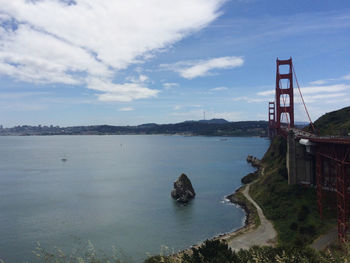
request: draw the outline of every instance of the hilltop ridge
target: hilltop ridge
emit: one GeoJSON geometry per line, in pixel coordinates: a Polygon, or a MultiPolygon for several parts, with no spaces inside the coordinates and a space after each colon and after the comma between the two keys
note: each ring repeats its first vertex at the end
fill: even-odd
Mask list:
{"type": "MultiPolygon", "coordinates": [[[[341,109],[327,113],[323,115],[318,119],[314,122],[314,126],[318,134],[323,136],[325,135],[344,136],[344,135],[348,136],[350,133],[350,107],[346,107],[341,109]]],[[[308,131],[312,131],[312,127],[308,125],[308,131]]]]}
{"type": "Polygon", "coordinates": [[[64,127],[52,126],[30,126],[26,125],[0,129],[0,135],[72,135],[115,135],[138,134],[154,134],[185,135],[222,136],[267,136],[267,121],[244,121],[232,122],[222,119],[212,119],[210,120],[188,121],[172,124],[164,124],[148,123],[135,126],[124,126],[102,125],[80,126],[64,127]]]}

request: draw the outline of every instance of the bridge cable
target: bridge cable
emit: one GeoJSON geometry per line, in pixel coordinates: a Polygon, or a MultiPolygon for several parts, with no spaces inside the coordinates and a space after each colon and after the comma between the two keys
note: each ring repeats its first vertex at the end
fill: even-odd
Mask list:
{"type": "MultiPolygon", "coordinates": [[[[290,125],[289,118],[287,112],[285,99],[284,95],[286,95],[282,93],[282,97],[284,105],[285,114],[287,123],[288,125],[288,129],[290,129],[290,125]]],[[[279,81],[280,89],[283,90],[282,83],[280,79],[279,81]]],[[[287,88],[288,90],[288,85],[287,88]]]]}
{"type": "Polygon", "coordinates": [[[315,134],[316,132],[316,130],[314,126],[308,111],[304,100],[301,91],[297,78],[296,74],[293,63],[292,65],[293,73],[295,78],[298,89],[300,95],[306,112],[310,123],[314,132],[315,134]]]}

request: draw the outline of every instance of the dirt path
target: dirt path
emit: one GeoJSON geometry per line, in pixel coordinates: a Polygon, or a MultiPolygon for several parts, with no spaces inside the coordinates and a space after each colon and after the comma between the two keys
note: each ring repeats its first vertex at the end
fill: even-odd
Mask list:
{"type": "Polygon", "coordinates": [[[315,249],[318,250],[323,250],[327,248],[327,246],[328,246],[336,241],[338,236],[338,231],[337,226],[336,226],[325,234],[316,239],[310,246],[315,249]]]}
{"type": "Polygon", "coordinates": [[[247,249],[255,245],[262,246],[273,246],[275,243],[277,237],[277,233],[274,228],[270,221],[266,219],[259,205],[250,197],[249,192],[250,184],[248,184],[242,192],[247,199],[256,207],[261,223],[256,229],[252,229],[247,232],[243,234],[233,238],[234,239],[228,241],[228,246],[234,250],[247,249]]]}

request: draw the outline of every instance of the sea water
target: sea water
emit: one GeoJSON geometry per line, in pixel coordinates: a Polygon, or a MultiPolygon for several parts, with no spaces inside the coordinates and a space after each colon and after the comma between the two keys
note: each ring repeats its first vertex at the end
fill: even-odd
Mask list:
{"type": "Polygon", "coordinates": [[[230,194],[241,185],[241,177],[254,170],[246,161],[247,154],[262,157],[269,144],[269,140],[265,138],[200,137],[167,136],[157,135],[124,135],[119,136],[62,136],[0,137],[0,258],[9,263],[29,262],[34,261],[35,257],[32,252],[40,241],[41,246],[50,251],[56,246],[68,253],[74,248],[89,241],[108,255],[112,252],[112,246],[132,258],[134,262],[140,262],[147,257],[146,253],[157,254],[163,245],[175,251],[185,248],[211,237],[240,228],[243,223],[245,215],[243,210],[224,201],[224,196],[230,194]],[[197,195],[188,205],[180,205],[169,196],[174,182],[182,172],[187,174],[191,180],[197,195]]]}

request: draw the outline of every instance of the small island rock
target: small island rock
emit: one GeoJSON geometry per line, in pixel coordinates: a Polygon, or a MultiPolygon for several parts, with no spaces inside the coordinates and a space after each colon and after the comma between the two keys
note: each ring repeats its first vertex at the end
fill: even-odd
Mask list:
{"type": "Polygon", "coordinates": [[[188,202],[195,197],[195,192],[193,188],[192,184],[190,180],[187,176],[186,174],[181,174],[179,178],[174,183],[174,188],[171,193],[171,196],[177,201],[181,203],[186,203],[188,202]]]}
{"type": "Polygon", "coordinates": [[[250,164],[255,167],[260,167],[261,163],[261,161],[257,158],[253,156],[249,155],[248,155],[246,160],[247,160],[248,163],[252,163],[250,164]]]}

